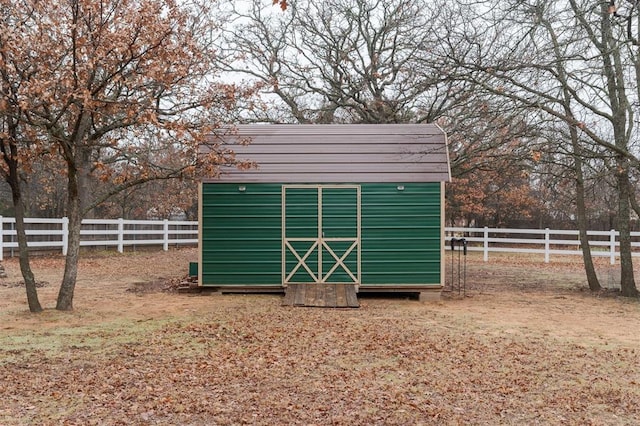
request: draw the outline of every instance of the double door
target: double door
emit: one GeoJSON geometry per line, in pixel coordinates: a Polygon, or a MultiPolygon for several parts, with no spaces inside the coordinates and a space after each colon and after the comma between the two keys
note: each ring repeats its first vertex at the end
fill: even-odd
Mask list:
{"type": "Polygon", "coordinates": [[[284,286],[291,284],[319,284],[323,283],[360,285],[361,204],[360,185],[285,185],[282,189],[282,281],[284,286]]]}

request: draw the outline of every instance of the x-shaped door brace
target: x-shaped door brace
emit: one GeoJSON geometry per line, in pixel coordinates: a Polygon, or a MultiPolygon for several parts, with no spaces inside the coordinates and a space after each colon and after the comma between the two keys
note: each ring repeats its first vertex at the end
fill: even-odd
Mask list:
{"type": "MultiPolygon", "coordinates": [[[[358,247],[358,239],[353,240],[341,238],[334,238],[329,241],[352,241],[352,245],[339,257],[332,248],[327,243],[326,239],[306,240],[314,242],[302,258],[293,247],[288,240],[284,241],[286,246],[298,261],[296,265],[286,277],[284,281],[288,283],[298,270],[302,267],[306,270],[315,282],[320,283],[325,283],[328,278],[336,271],[339,266],[347,273],[354,283],[358,283],[358,279],[346,265],[344,262],[348,256],[354,249],[358,247]],[[320,244],[322,248],[326,249],[331,255],[336,262],[330,270],[323,276],[320,270],[317,276],[305,262],[308,258],[320,244]]],[[[322,260],[322,253],[319,253],[320,263],[322,260]]],[[[299,238],[295,241],[302,241],[299,238]]]]}
{"type": "Polygon", "coordinates": [[[301,266],[308,272],[315,282],[319,282],[318,278],[309,267],[306,263],[306,260],[313,252],[318,246],[319,242],[318,240],[314,240],[314,242],[302,258],[298,253],[292,246],[288,240],[285,241],[286,246],[296,258],[299,261],[296,265],[285,279],[285,283],[289,282],[301,266]]]}
{"type": "Polygon", "coordinates": [[[325,240],[322,241],[322,245],[332,256],[336,261],[336,262],[333,266],[327,273],[324,277],[321,277],[321,282],[325,282],[338,267],[341,266],[345,272],[349,275],[353,282],[357,284],[358,280],[354,275],[344,263],[344,261],[347,257],[358,245],[358,240],[356,239],[348,249],[339,257],[328,245],[325,240]]]}

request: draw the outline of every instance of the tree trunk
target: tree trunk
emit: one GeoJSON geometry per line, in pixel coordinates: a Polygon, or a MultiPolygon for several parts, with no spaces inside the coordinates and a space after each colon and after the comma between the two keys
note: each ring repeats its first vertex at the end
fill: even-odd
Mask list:
{"type": "Polygon", "coordinates": [[[630,223],[630,207],[631,185],[629,180],[628,161],[625,157],[618,157],[618,171],[617,178],[619,198],[618,219],[617,227],[620,233],[620,238],[621,286],[621,294],[626,297],[638,297],[638,291],[635,284],[634,276],[631,246],[630,223]]]}
{"type": "MultiPolygon", "coordinates": [[[[572,149],[573,165],[575,176],[576,200],[576,213],[577,225],[579,232],[579,237],[587,281],[591,291],[596,292],[602,289],[597,276],[593,262],[587,231],[588,227],[585,200],[584,174],[583,171],[583,152],[578,135],[578,130],[575,123],[569,123],[569,129],[572,149]]],[[[573,114],[571,108],[571,97],[568,88],[565,69],[558,65],[558,73],[563,82],[564,108],[566,115],[573,118],[573,114]]],[[[561,57],[557,43],[554,36],[554,44],[556,47],[556,56],[561,57]]]]}
{"type": "Polygon", "coordinates": [[[38,298],[36,283],[34,275],[30,267],[29,253],[27,243],[26,230],[24,222],[25,214],[25,210],[20,183],[18,167],[18,148],[15,143],[17,130],[15,125],[10,122],[7,127],[10,135],[11,140],[2,141],[1,150],[5,164],[7,165],[8,173],[4,175],[8,184],[10,185],[12,193],[12,199],[15,211],[16,232],[18,241],[20,270],[24,280],[25,284],[28,305],[31,312],[40,312],[43,310],[38,298]]]}
{"type": "Polygon", "coordinates": [[[68,211],[69,225],[68,250],[65,261],[65,268],[63,278],[58,295],[56,307],[57,310],[68,311],[73,310],[73,300],[77,275],[80,244],[80,225],[81,219],[78,208],[69,207],[68,211]]]}
{"type": "MultiPolygon", "coordinates": [[[[577,224],[585,268],[586,276],[589,288],[592,292],[596,292],[602,289],[597,276],[593,262],[587,231],[588,227],[585,200],[584,176],[583,172],[582,151],[576,127],[573,123],[570,127],[570,134],[572,143],[573,161],[576,183],[576,208],[577,224]]],[[[566,111],[570,112],[569,107],[566,111]]]]}
{"type": "Polygon", "coordinates": [[[56,308],[57,310],[68,311],[73,310],[73,300],[77,276],[80,245],[81,213],[78,179],[78,175],[76,171],[73,167],[69,167],[68,186],[68,200],[67,215],[69,222],[68,248],[65,263],[65,268],[63,278],[58,295],[56,308]]]}
{"type": "MultiPolygon", "coordinates": [[[[85,208],[89,194],[89,172],[91,161],[90,150],[80,146],[67,160],[68,179],[67,183],[68,187],[67,216],[69,220],[68,233],[68,248],[65,263],[65,269],[57,300],[56,309],[66,311],[73,310],[73,300],[77,277],[80,248],[80,237],[82,220],[86,212],[85,208]]],[[[89,114],[83,114],[79,128],[85,128],[89,123],[89,114]]],[[[82,130],[78,134],[85,134],[82,130]]]]}
{"type": "Polygon", "coordinates": [[[587,280],[590,290],[594,292],[600,291],[602,288],[600,284],[595,270],[587,233],[587,219],[585,203],[585,194],[584,183],[581,160],[575,161],[576,173],[576,190],[577,224],[579,232],[579,236],[587,280]]]}
{"type": "Polygon", "coordinates": [[[30,312],[40,312],[43,310],[39,301],[35,278],[30,266],[30,261],[24,220],[25,216],[25,210],[19,180],[17,165],[17,152],[13,152],[11,157],[8,162],[9,173],[7,179],[12,191],[12,198],[15,211],[16,235],[17,235],[19,252],[19,262],[20,268],[25,284],[27,300],[30,312]]]}

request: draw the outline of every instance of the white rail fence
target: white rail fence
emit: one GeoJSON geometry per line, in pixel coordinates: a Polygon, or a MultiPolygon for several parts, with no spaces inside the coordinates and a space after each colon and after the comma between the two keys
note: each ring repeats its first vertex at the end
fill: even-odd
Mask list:
{"type": "MultiPolygon", "coordinates": [[[[495,252],[543,254],[545,264],[550,262],[551,255],[582,255],[578,230],[523,229],[493,228],[479,228],[445,227],[447,243],[453,238],[464,238],[467,242],[469,251],[481,251],[485,262],[489,260],[489,253],[495,252]]],[[[592,256],[609,257],[611,265],[614,265],[619,254],[619,232],[615,230],[608,231],[587,231],[592,256]]],[[[633,256],[640,256],[640,232],[631,232],[633,256]]]]}
{"type": "MultiPolygon", "coordinates": [[[[489,261],[489,254],[497,252],[542,254],[545,262],[549,263],[552,255],[581,255],[578,230],[527,229],[445,227],[445,239],[448,244],[452,237],[465,239],[468,244],[468,251],[482,251],[484,261],[489,261]]],[[[81,238],[81,247],[116,247],[118,252],[123,252],[126,246],[160,245],[166,251],[172,245],[196,245],[198,241],[198,221],[99,219],[86,219],[82,221],[81,238]]],[[[28,246],[34,250],[59,250],[66,256],[68,245],[68,218],[46,219],[27,218],[25,222],[27,228],[28,246]]],[[[619,231],[609,231],[588,231],[589,241],[594,256],[608,257],[613,265],[619,255],[619,231]]],[[[0,216],[0,261],[4,254],[14,255],[18,247],[15,228],[15,219],[0,216]]],[[[640,232],[631,232],[634,256],[640,256],[640,232]]]]}
{"type": "MultiPolygon", "coordinates": [[[[82,221],[81,238],[81,247],[116,247],[118,252],[123,252],[126,246],[135,246],[151,245],[162,246],[163,250],[168,250],[170,245],[195,245],[198,241],[198,221],[140,220],[107,219],[86,219],[82,221]]],[[[45,219],[27,218],[25,224],[29,248],[35,250],[61,250],[63,255],[67,255],[68,243],[68,218],[45,219]]],[[[11,257],[17,251],[18,246],[15,227],[15,218],[0,217],[0,261],[7,252],[11,257]]]]}

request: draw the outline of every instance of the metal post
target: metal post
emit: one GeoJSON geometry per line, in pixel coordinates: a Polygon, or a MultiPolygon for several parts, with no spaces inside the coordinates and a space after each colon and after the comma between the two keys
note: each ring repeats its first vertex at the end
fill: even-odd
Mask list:
{"type": "MultiPolygon", "coordinates": [[[[459,246],[458,248],[458,295],[460,295],[461,291],[461,251],[459,246]]],[[[462,240],[458,240],[459,242],[462,240]]]]}
{"type": "Polygon", "coordinates": [[[463,239],[463,243],[464,263],[464,275],[463,279],[464,287],[464,294],[466,298],[466,284],[467,264],[467,251],[468,241],[465,239],[463,239]]]}
{"type": "Polygon", "coordinates": [[[454,288],[454,264],[455,246],[456,238],[452,236],[450,241],[451,249],[451,281],[450,279],[451,287],[451,292],[453,292],[454,288]]]}

